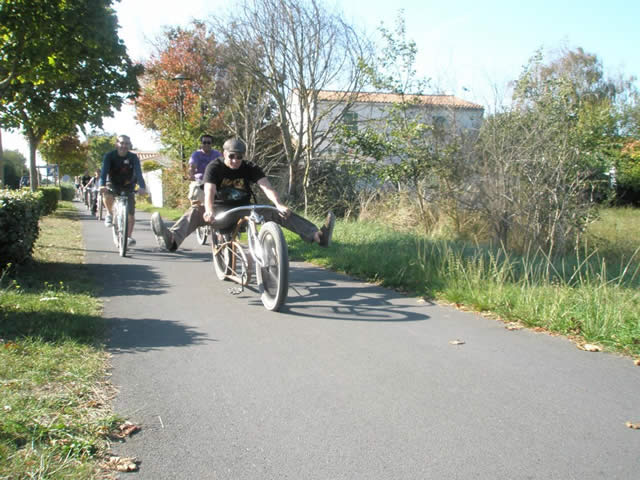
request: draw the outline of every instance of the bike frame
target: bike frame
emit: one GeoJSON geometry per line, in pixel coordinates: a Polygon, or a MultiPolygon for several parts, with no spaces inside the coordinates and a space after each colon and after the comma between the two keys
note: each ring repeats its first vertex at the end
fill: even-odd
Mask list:
{"type": "Polygon", "coordinates": [[[269,205],[249,205],[230,209],[215,216],[215,220],[219,221],[224,219],[227,216],[240,211],[250,210],[250,214],[239,219],[234,228],[232,236],[231,242],[235,242],[244,224],[247,223],[247,236],[249,251],[252,257],[258,266],[264,267],[265,263],[263,259],[263,254],[261,246],[258,240],[258,234],[257,225],[261,225],[265,223],[263,216],[255,210],[262,209],[278,210],[274,207],[269,205]]]}

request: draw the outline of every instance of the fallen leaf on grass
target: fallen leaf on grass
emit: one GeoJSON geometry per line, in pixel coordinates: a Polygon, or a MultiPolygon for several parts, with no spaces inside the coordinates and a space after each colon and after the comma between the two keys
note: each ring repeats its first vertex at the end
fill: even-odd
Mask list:
{"type": "Polygon", "coordinates": [[[638,423],[626,422],[626,426],[629,428],[633,429],[640,430],[640,423],[638,423]]]}
{"type": "Polygon", "coordinates": [[[103,463],[102,467],[109,470],[114,470],[123,472],[138,471],[138,462],[136,458],[132,457],[123,457],[111,456],[109,460],[103,463]]]}
{"type": "Polygon", "coordinates": [[[135,433],[142,428],[129,422],[125,422],[125,423],[121,425],[114,431],[113,431],[111,435],[116,438],[123,439],[128,436],[130,436],[135,433]]]}
{"type": "Polygon", "coordinates": [[[600,352],[603,350],[600,346],[592,344],[578,344],[577,347],[582,350],[590,352],[600,352]]]}
{"type": "Polygon", "coordinates": [[[453,340],[449,341],[449,344],[456,345],[461,345],[465,344],[465,341],[460,340],[456,339],[458,340],[453,340]]]}

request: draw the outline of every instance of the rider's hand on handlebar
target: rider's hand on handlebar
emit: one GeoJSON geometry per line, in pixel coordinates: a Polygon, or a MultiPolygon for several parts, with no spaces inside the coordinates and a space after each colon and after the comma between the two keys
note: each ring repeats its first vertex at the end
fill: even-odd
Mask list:
{"type": "Polygon", "coordinates": [[[203,219],[206,223],[213,224],[215,221],[214,216],[215,216],[213,212],[205,212],[203,215],[203,219]]]}
{"type": "Polygon", "coordinates": [[[280,204],[278,205],[276,205],[276,207],[283,218],[288,218],[291,213],[291,211],[287,206],[280,204]]]}

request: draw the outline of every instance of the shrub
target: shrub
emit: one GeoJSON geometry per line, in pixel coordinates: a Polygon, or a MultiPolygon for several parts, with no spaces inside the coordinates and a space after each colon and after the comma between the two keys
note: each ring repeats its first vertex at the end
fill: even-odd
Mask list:
{"type": "Polygon", "coordinates": [[[5,268],[7,264],[20,264],[31,258],[34,245],[39,233],[39,227],[38,223],[43,202],[44,193],[40,191],[33,193],[27,190],[12,191],[8,190],[0,190],[0,268],[5,268]]]}
{"type": "Polygon", "coordinates": [[[68,201],[73,201],[73,200],[75,196],[75,187],[73,184],[69,183],[61,183],[60,187],[61,195],[61,200],[68,201]]]}
{"type": "Polygon", "coordinates": [[[164,205],[169,208],[177,208],[184,209],[189,208],[190,203],[187,197],[189,182],[185,167],[176,162],[173,166],[163,169],[162,174],[164,205]]]}
{"type": "Polygon", "coordinates": [[[157,162],[152,160],[147,160],[141,163],[142,171],[146,173],[147,172],[154,171],[160,169],[161,169],[161,165],[157,162]]]}
{"type": "Polygon", "coordinates": [[[40,187],[38,190],[42,192],[43,196],[41,202],[41,215],[47,215],[51,213],[56,210],[58,202],[61,198],[61,193],[60,188],[56,187],[40,187]]]}

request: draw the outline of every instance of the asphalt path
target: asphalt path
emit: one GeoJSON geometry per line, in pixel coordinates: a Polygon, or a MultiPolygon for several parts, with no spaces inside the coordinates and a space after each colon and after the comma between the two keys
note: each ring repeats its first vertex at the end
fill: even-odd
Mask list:
{"type": "Polygon", "coordinates": [[[412,298],[304,263],[291,263],[289,298],[282,313],[265,311],[254,288],[234,296],[230,283],[216,280],[208,246],[200,246],[193,235],[176,254],[160,251],[149,228],[149,215],[138,211],[135,235],[137,244],[124,259],[117,254],[108,229],[81,211],[88,264],[103,287],[104,315],[111,325],[112,381],[119,391],[114,407],[117,412],[143,428],[125,442],[112,445],[115,454],[139,459],[139,472],[123,474],[121,478],[152,479],[350,479],[559,479],[640,479],[640,431],[626,427],[628,421],[640,423],[640,369],[627,357],[582,351],[566,339],[528,330],[507,330],[501,322],[412,298]]]}

